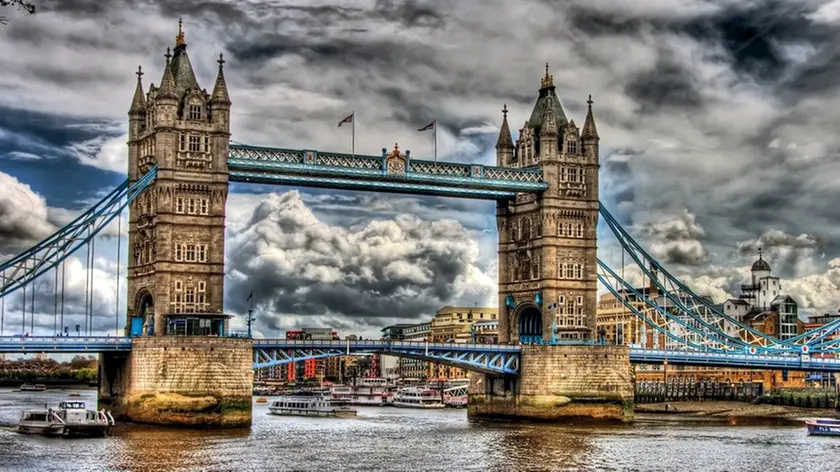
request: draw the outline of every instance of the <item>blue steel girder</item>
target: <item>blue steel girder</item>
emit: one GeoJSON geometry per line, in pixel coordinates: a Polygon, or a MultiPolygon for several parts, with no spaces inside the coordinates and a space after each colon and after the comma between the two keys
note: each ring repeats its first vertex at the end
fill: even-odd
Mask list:
{"type": "Polygon", "coordinates": [[[497,200],[512,199],[518,192],[541,192],[548,188],[539,169],[520,169],[456,163],[418,160],[404,154],[405,165],[392,168],[386,165],[386,152],[381,156],[357,155],[324,152],[260,147],[231,144],[228,162],[229,177],[231,182],[247,182],[400,193],[497,200]]]}
{"type": "Polygon", "coordinates": [[[115,218],[155,179],[157,170],[155,165],[147,171],[142,177],[133,183],[126,180],[92,207],[63,228],[27,250],[0,265],[0,298],[14,292],[56,266],[93,238],[115,218]]]}
{"type": "Polygon", "coordinates": [[[42,336],[1,336],[0,341],[0,353],[18,353],[23,354],[42,353],[93,353],[117,351],[131,351],[131,338],[127,337],[96,336],[74,337],[42,336]]]}
{"type": "Polygon", "coordinates": [[[495,374],[518,375],[520,364],[520,347],[508,345],[406,342],[400,341],[301,341],[278,339],[254,340],[254,368],[262,368],[309,359],[346,355],[360,355],[377,353],[410,358],[449,365],[472,371],[495,374]]]}
{"type": "Polygon", "coordinates": [[[711,352],[664,350],[645,349],[630,347],[630,363],[656,364],[663,364],[666,360],[669,365],[685,365],[719,367],[808,371],[840,372],[840,358],[823,358],[814,356],[791,354],[774,355],[770,354],[760,355],[715,353],[711,352]]]}

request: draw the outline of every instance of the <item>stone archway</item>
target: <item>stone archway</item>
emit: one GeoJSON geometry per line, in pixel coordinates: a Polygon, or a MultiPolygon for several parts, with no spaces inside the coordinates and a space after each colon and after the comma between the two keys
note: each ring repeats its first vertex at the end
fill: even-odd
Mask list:
{"type": "Polygon", "coordinates": [[[131,321],[131,331],[132,335],[143,334],[150,335],[154,335],[154,300],[152,295],[148,290],[144,289],[137,294],[135,315],[131,321]],[[137,332],[139,328],[140,333],[137,332]]]}
{"type": "Polygon", "coordinates": [[[538,344],[543,342],[543,327],[541,310],[535,305],[528,304],[521,307],[518,311],[517,318],[518,322],[517,325],[520,344],[538,344]]]}

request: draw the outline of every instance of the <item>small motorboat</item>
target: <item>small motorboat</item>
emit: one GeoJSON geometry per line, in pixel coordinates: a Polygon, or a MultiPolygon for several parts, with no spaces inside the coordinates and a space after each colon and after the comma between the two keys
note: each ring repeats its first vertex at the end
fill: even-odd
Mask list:
{"type": "Polygon", "coordinates": [[[75,437],[97,437],[104,436],[110,433],[115,423],[113,417],[103,409],[99,411],[86,409],[84,402],[71,401],[69,402],[61,402],[57,408],[50,408],[27,410],[22,413],[18,426],[17,431],[26,434],[40,434],[50,436],[75,437]]]}
{"type": "Polygon", "coordinates": [[[80,393],[75,392],[68,394],[68,397],[79,397],[81,396],[80,393]]]}
{"type": "Polygon", "coordinates": [[[267,399],[264,397],[258,397],[255,401],[256,403],[261,404],[267,403],[267,399]]]}
{"type": "Polygon", "coordinates": [[[830,419],[818,418],[820,419],[807,420],[806,423],[809,435],[820,436],[840,436],[840,419],[830,419]]]}
{"type": "Polygon", "coordinates": [[[42,391],[46,390],[46,386],[42,384],[38,384],[24,383],[20,388],[21,393],[22,392],[29,391],[42,391]]]}

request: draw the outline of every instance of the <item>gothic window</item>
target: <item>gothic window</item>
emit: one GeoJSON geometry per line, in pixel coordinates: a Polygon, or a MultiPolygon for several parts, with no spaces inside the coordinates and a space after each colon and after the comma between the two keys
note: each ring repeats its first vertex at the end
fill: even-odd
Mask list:
{"type": "Polygon", "coordinates": [[[200,199],[199,204],[200,202],[200,209],[199,213],[203,215],[208,215],[209,213],[208,208],[209,210],[209,203],[208,199],[200,199]]]}
{"type": "Polygon", "coordinates": [[[582,269],[581,264],[575,264],[574,267],[574,278],[577,279],[582,279],[582,269]]]}
{"type": "Polygon", "coordinates": [[[558,222],[558,228],[557,232],[558,236],[562,237],[565,236],[566,225],[562,222],[558,222]]]}
{"type": "Polygon", "coordinates": [[[572,167],[568,169],[568,181],[574,183],[578,182],[578,169],[573,167],[572,167]]]}
{"type": "Polygon", "coordinates": [[[176,281],[175,282],[175,291],[182,291],[183,289],[183,282],[179,280],[178,280],[176,281]]]}
{"type": "Polygon", "coordinates": [[[194,198],[189,198],[188,201],[188,206],[187,213],[190,214],[195,214],[196,212],[196,199],[194,198]]]}
{"type": "Polygon", "coordinates": [[[565,305],[565,295],[560,295],[558,299],[558,305],[562,306],[565,305]]]}
{"type": "Polygon", "coordinates": [[[174,304],[174,310],[172,310],[176,313],[181,313],[183,310],[183,297],[181,293],[176,293],[174,297],[173,306],[174,304]]]}
{"type": "Polygon", "coordinates": [[[518,260],[514,260],[512,268],[512,281],[518,281],[520,273],[519,270],[520,265],[518,260]]]}
{"type": "Polygon", "coordinates": [[[181,151],[185,151],[186,149],[186,135],[182,133],[179,136],[179,150],[181,151]]]}
{"type": "Polygon", "coordinates": [[[578,142],[574,140],[569,140],[567,143],[567,153],[573,155],[579,154],[578,153],[578,142]]]}
{"type": "Polygon", "coordinates": [[[205,136],[204,139],[204,150],[207,154],[208,153],[211,151],[210,146],[210,140],[209,136],[205,136]]]}
{"type": "Polygon", "coordinates": [[[179,244],[176,244],[174,250],[175,248],[175,261],[182,261],[183,259],[183,245],[179,244]]]}
{"type": "Polygon", "coordinates": [[[176,200],[176,210],[175,208],[176,213],[181,213],[182,215],[185,211],[185,205],[184,198],[182,197],[177,197],[176,200]]]}
{"type": "Polygon", "coordinates": [[[206,262],[207,260],[207,245],[199,245],[197,246],[198,252],[198,261],[201,262],[206,262]]]}
{"type": "Polygon", "coordinates": [[[202,106],[193,104],[189,106],[189,120],[191,120],[196,121],[201,120],[201,107],[202,106]]]}
{"type": "Polygon", "coordinates": [[[205,292],[206,290],[206,282],[202,281],[199,281],[198,284],[198,291],[201,292],[205,292]]]}
{"type": "Polygon", "coordinates": [[[562,182],[566,182],[568,178],[568,169],[565,167],[561,167],[560,170],[560,181],[562,182]]]}
{"type": "Polygon", "coordinates": [[[529,260],[525,260],[522,262],[521,269],[521,279],[524,280],[530,280],[531,261],[529,260]]]}
{"type": "Polygon", "coordinates": [[[583,305],[583,297],[581,296],[577,296],[576,300],[576,304],[579,305],[583,305]]]}
{"type": "Polygon", "coordinates": [[[574,264],[564,264],[565,268],[564,273],[565,271],[564,277],[567,279],[572,279],[574,274],[574,264]]]}
{"type": "Polygon", "coordinates": [[[529,241],[531,238],[531,223],[530,218],[526,217],[520,220],[520,239],[523,241],[529,241]]]}
{"type": "Polygon", "coordinates": [[[582,223],[578,223],[576,229],[577,229],[576,236],[578,238],[583,238],[584,232],[583,227],[584,229],[584,225],[582,223]]]}
{"type": "Polygon", "coordinates": [[[189,137],[189,151],[192,152],[200,152],[201,150],[201,136],[197,136],[191,135],[189,137]]]}

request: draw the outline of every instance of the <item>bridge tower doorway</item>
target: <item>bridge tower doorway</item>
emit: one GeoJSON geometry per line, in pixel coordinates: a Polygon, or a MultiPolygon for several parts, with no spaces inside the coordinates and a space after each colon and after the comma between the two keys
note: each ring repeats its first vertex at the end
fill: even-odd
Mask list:
{"type": "Polygon", "coordinates": [[[152,294],[144,289],[137,297],[137,307],[135,311],[135,315],[131,317],[130,331],[129,336],[154,335],[154,302],[152,294]]]}
{"type": "Polygon", "coordinates": [[[542,343],[543,337],[543,324],[542,315],[540,309],[533,305],[526,305],[521,310],[518,317],[519,344],[538,344],[542,343]]]}

